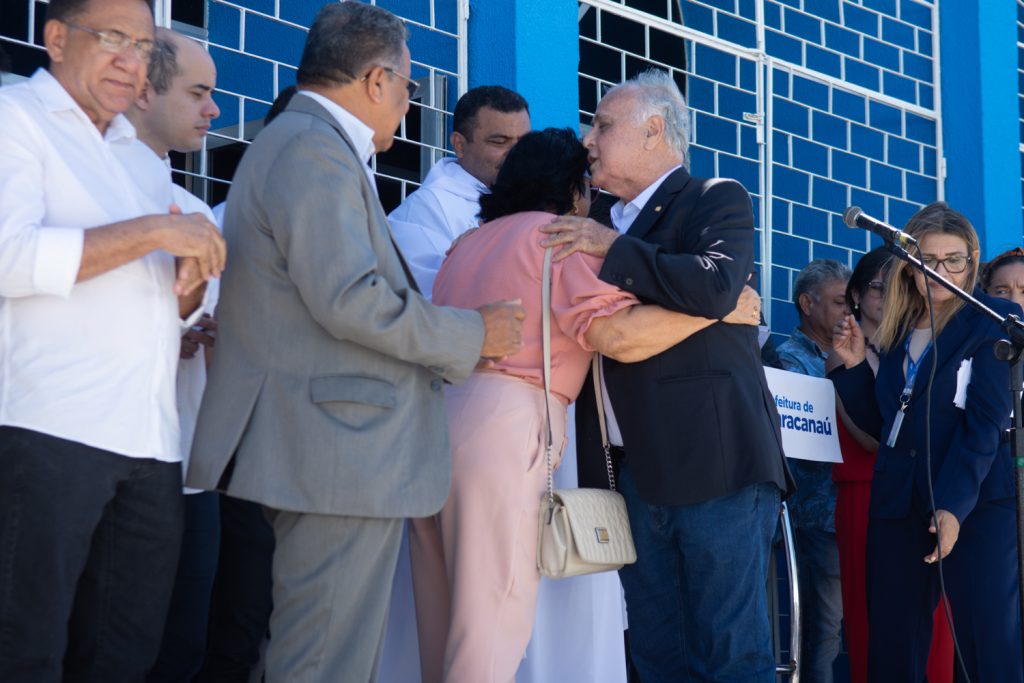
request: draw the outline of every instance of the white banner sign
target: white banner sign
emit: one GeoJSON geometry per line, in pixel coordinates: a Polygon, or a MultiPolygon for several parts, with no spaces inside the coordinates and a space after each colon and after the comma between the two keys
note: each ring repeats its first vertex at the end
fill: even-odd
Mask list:
{"type": "Polygon", "coordinates": [[[836,429],[835,391],[831,380],[766,367],[765,372],[769,388],[773,395],[779,415],[784,450],[787,457],[815,461],[842,463],[842,458],[836,429]]]}

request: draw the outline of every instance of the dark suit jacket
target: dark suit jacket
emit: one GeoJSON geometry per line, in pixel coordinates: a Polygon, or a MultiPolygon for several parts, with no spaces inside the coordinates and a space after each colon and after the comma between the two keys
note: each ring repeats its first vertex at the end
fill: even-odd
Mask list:
{"type": "MultiPolygon", "coordinates": [[[[718,322],[658,355],[639,363],[625,364],[604,358],[606,382],[630,466],[642,498],[654,506],[692,504],[725,496],[755,483],[772,482],[788,493],[792,485],[783,457],[778,415],[766,382],[757,341],[757,328],[718,322]]],[[[732,311],[753,267],[754,233],[750,197],[740,184],[732,180],[693,178],[682,168],[671,174],[651,197],[627,233],[612,244],[599,277],[637,295],[644,302],[699,316],[720,319],[732,311]]],[[[587,381],[577,403],[577,441],[581,486],[607,486],[592,383],[587,381]]]]}
{"type": "MultiPolygon", "coordinates": [[[[963,308],[945,327],[937,339],[938,359],[931,400],[931,460],[936,508],[951,511],[962,524],[975,505],[1016,495],[1008,443],[1000,436],[1010,425],[1009,366],[993,357],[993,342],[1005,336],[996,324],[973,309],[963,308]],[[964,409],[954,406],[958,370],[965,359],[973,359],[964,409]]],[[[853,422],[881,441],[872,482],[870,516],[895,519],[909,515],[915,486],[920,500],[928,501],[925,445],[927,380],[936,356],[932,348],[922,358],[913,396],[894,448],[886,446],[905,381],[903,366],[905,355],[903,343],[882,355],[876,380],[866,362],[848,370],[841,368],[829,373],[853,422]]],[[[1022,313],[1018,304],[984,295],[979,288],[973,295],[1001,314],[1022,313]]]]}

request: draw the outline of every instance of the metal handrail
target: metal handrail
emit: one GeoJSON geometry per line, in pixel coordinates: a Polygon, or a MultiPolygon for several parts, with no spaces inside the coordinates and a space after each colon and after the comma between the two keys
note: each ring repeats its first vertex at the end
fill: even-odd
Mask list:
{"type": "Polygon", "coordinates": [[[801,625],[799,584],[795,546],[793,532],[787,505],[784,501],[781,505],[780,518],[783,546],[785,553],[791,609],[790,614],[790,661],[786,664],[777,664],[775,674],[788,676],[791,683],[799,683],[800,677],[800,645],[801,625]]]}

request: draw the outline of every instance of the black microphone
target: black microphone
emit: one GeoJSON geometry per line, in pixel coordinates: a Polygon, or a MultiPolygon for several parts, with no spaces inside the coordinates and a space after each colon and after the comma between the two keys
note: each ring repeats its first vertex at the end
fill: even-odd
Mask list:
{"type": "Polygon", "coordinates": [[[905,249],[917,245],[917,240],[910,235],[864,213],[859,207],[851,206],[844,212],[843,219],[845,224],[849,227],[866,229],[878,235],[888,242],[893,243],[905,249]]]}

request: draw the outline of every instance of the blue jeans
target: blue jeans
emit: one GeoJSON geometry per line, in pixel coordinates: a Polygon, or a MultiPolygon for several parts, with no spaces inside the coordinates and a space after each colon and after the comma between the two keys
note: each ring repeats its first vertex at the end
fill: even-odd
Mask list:
{"type": "Polygon", "coordinates": [[[752,485],[730,495],[699,504],[667,507],[649,505],[640,498],[627,463],[622,464],[618,486],[626,501],[638,560],[619,571],[627,602],[631,657],[643,683],[717,682],[773,683],[776,679],[766,588],[772,539],[780,510],[780,491],[772,482],[752,485]]]}
{"type": "Polygon", "coordinates": [[[798,527],[795,531],[795,540],[801,601],[802,620],[801,683],[833,683],[833,664],[841,649],[842,603],[838,548],[835,533],[817,529],[798,527]]]}

